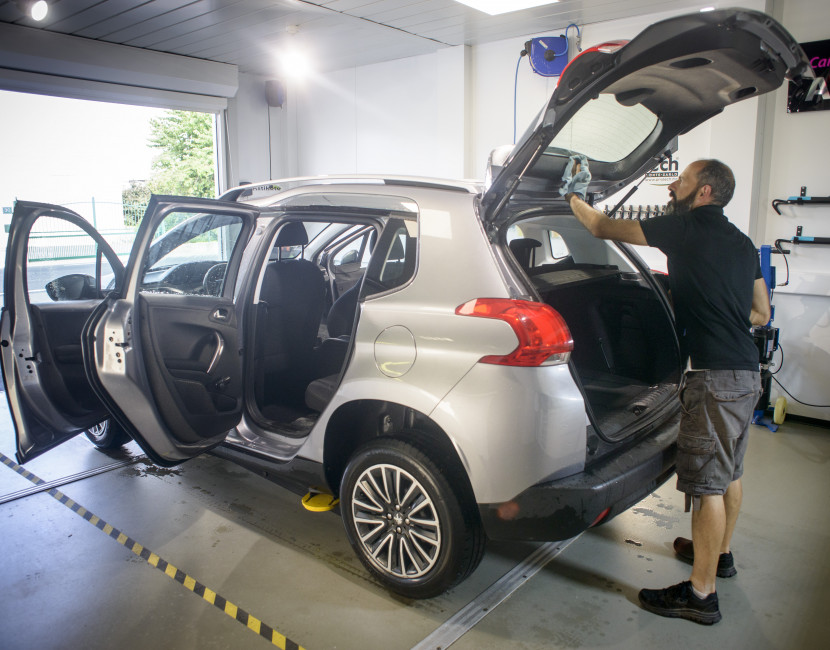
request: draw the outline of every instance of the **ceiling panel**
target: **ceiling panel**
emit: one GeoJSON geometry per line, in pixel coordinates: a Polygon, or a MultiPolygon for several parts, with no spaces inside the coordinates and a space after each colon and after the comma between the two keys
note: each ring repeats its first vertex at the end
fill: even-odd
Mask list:
{"type": "Polygon", "coordinates": [[[273,7],[273,0],[253,0],[246,2],[240,2],[208,11],[203,9],[215,4],[215,0],[203,0],[177,10],[175,16],[160,16],[150,21],[107,35],[107,39],[119,39],[126,44],[143,47],[153,47],[171,40],[192,34],[204,29],[213,29],[215,33],[223,33],[232,37],[234,26],[243,27],[248,24],[260,22],[270,16],[286,16],[292,14],[280,8],[273,7]]]}
{"type": "MultiPolygon", "coordinates": [[[[452,0],[50,0],[50,14],[40,24],[22,15],[14,0],[0,0],[0,21],[82,37],[239,65],[240,71],[270,76],[275,74],[273,52],[291,44],[313,51],[315,67],[323,72],[432,52],[452,45],[471,45],[547,31],[560,32],[572,21],[581,25],[665,11],[669,4],[662,0],[568,0],[491,17],[452,0]]],[[[669,7],[696,9],[704,5],[703,0],[676,0],[669,7]]]]}

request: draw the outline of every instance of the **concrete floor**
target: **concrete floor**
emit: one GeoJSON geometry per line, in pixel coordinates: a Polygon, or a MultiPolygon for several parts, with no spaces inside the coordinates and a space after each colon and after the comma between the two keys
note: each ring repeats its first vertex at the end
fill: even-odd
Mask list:
{"type": "MultiPolygon", "coordinates": [[[[739,573],[734,579],[718,581],[723,621],[712,628],[646,613],[636,602],[640,587],[664,587],[688,578],[689,567],[676,560],[670,547],[675,535],[689,535],[689,519],[673,481],[613,521],[566,544],[490,544],[482,564],[470,578],[451,592],[429,601],[407,601],[391,595],[371,581],[348,545],[338,515],[306,513],[294,495],[224,460],[208,456],[167,471],[144,462],[134,442],[120,455],[106,456],[80,437],[27,464],[25,470],[48,482],[127,459],[138,461],[57,488],[74,502],[135,541],[180,572],[178,582],[131,550],[132,541],[117,542],[45,491],[0,503],[2,576],[0,596],[1,648],[274,648],[257,631],[257,620],[277,631],[276,645],[312,649],[452,648],[456,650],[563,648],[827,648],[828,631],[830,519],[826,511],[830,485],[830,429],[787,421],[776,433],[754,426],[746,464],[744,509],[732,544],[739,573]],[[202,585],[230,603],[220,610],[202,585]]],[[[0,498],[32,487],[30,480],[0,464],[0,498]]],[[[14,436],[6,408],[0,409],[0,452],[14,458],[14,436]]]]}

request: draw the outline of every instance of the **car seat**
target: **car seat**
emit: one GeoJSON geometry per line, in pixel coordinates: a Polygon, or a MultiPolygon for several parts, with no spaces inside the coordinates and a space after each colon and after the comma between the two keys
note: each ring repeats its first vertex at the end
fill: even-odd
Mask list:
{"type": "MultiPolygon", "coordinates": [[[[255,380],[259,404],[276,402],[301,402],[304,389],[312,374],[312,352],[316,342],[325,302],[325,284],[322,271],[312,262],[299,256],[293,259],[278,260],[267,263],[260,292],[260,312],[256,335],[258,370],[255,380]]],[[[275,244],[277,248],[308,245],[307,231],[301,222],[289,222],[281,228],[275,244]]]]}

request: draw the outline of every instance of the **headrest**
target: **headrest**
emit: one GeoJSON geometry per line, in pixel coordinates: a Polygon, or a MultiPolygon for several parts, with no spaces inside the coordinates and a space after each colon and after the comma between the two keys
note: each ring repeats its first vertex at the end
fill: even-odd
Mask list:
{"type": "Polygon", "coordinates": [[[520,238],[509,241],[509,248],[519,263],[523,268],[528,269],[535,265],[535,248],[542,246],[540,241],[530,238],[520,238]]]}
{"type": "Polygon", "coordinates": [[[289,246],[304,246],[308,244],[308,236],[304,226],[301,222],[295,221],[284,224],[281,228],[275,245],[278,247],[289,246]]]}
{"type": "Polygon", "coordinates": [[[515,239],[510,242],[509,246],[513,252],[529,249],[533,249],[541,246],[542,245],[540,241],[530,238],[518,238],[520,239],[515,239]]]}

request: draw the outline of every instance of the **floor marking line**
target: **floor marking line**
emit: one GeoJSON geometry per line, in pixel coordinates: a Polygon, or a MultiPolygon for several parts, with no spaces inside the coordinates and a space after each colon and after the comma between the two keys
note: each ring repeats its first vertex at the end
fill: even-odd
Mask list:
{"type": "MultiPolygon", "coordinates": [[[[17,491],[0,497],[0,505],[51,489],[121,468],[126,467],[142,460],[146,460],[146,456],[140,456],[126,461],[121,461],[51,481],[47,483],[41,479],[34,480],[30,477],[35,476],[26,470],[24,470],[29,476],[21,472],[16,472],[36,484],[32,487],[17,491]]],[[[14,470],[15,462],[3,455],[2,463],[14,470]]]]}
{"type": "Polygon", "coordinates": [[[567,540],[542,544],[518,564],[430,634],[412,648],[412,650],[445,650],[496,608],[546,565],[580,537],[581,534],[567,540]]]}
{"type": "MultiPolygon", "coordinates": [[[[50,489],[43,487],[48,490],[48,494],[142,559],[207,602],[213,605],[235,620],[282,650],[304,650],[301,646],[281,634],[200,583],[133,540],[121,531],[97,517],[55,488],[50,489]]],[[[43,485],[44,481],[20,466],[0,452],[0,462],[37,485],[43,485]]]]}

